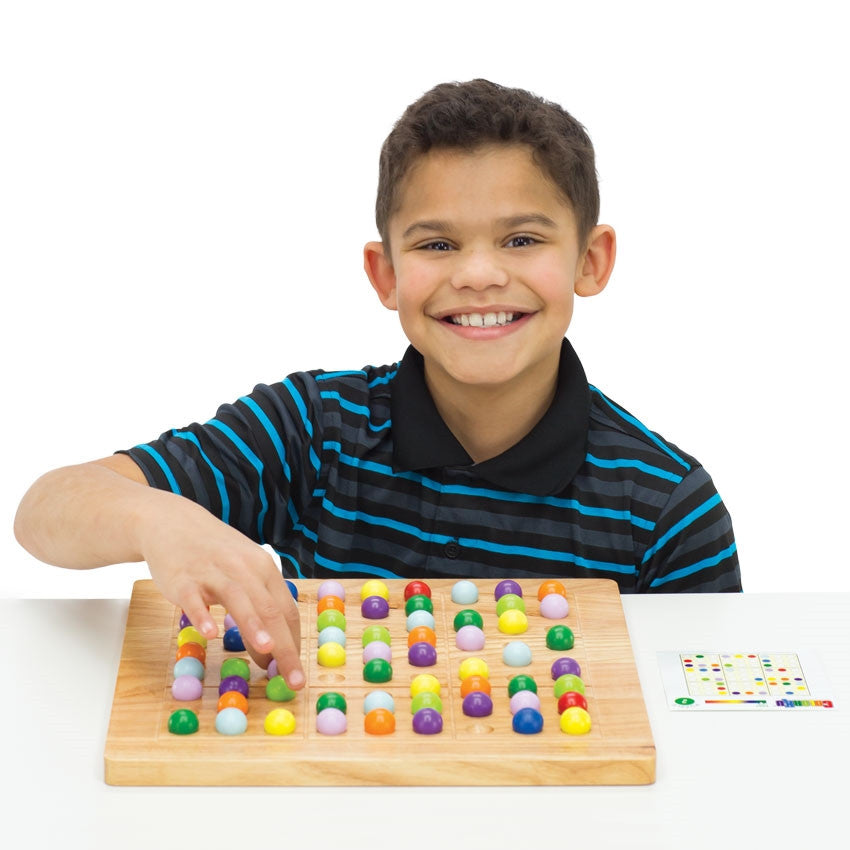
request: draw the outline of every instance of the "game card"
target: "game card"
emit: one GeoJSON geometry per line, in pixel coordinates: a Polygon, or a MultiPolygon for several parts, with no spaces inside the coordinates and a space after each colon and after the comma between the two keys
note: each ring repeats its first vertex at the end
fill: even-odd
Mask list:
{"type": "Polygon", "coordinates": [[[688,652],[666,651],[657,653],[668,705],[671,710],[777,710],[804,709],[830,710],[836,707],[832,691],[817,653],[811,650],[798,651],[752,651],[732,652],[700,651],[688,652]]]}

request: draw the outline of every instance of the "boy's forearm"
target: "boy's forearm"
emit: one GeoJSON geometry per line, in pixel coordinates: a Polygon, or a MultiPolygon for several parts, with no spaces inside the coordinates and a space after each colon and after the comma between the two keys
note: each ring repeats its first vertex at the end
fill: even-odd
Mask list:
{"type": "Polygon", "coordinates": [[[36,481],[22,499],[14,523],[16,539],[35,557],[47,563],[68,568],[85,569],[118,563],[139,561],[143,559],[139,533],[141,525],[163,500],[179,498],[135,482],[106,467],[93,463],[61,468],[47,473],[36,481]]]}

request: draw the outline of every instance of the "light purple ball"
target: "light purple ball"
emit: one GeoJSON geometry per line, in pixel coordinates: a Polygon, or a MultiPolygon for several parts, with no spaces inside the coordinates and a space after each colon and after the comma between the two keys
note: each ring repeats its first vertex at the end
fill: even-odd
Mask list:
{"type": "Polygon", "coordinates": [[[532,691],[526,690],[522,690],[515,693],[510,699],[510,711],[512,715],[517,713],[521,708],[531,708],[540,712],[541,703],[537,694],[532,691]]]}
{"type": "Polygon", "coordinates": [[[230,613],[226,613],[224,620],[224,626],[225,632],[231,628],[238,627],[235,620],[230,613]]]}
{"type": "Polygon", "coordinates": [[[172,685],[172,695],[176,700],[183,701],[189,701],[199,699],[203,692],[203,684],[199,679],[192,675],[187,674],[176,677],[172,685]]]}
{"type": "Polygon", "coordinates": [[[482,649],[485,644],[485,634],[482,629],[474,625],[467,625],[461,627],[456,634],[456,644],[457,648],[465,651],[477,651],[482,649]]]}
{"type": "Polygon", "coordinates": [[[276,660],[272,659],[267,669],[267,673],[268,679],[271,679],[278,675],[278,668],[276,660]]]}
{"type": "Polygon", "coordinates": [[[523,594],[521,586],[515,581],[510,579],[506,579],[499,582],[494,589],[494,596],[497,602],[504,594],[514,594],[522,598],[523,594]]]}
{"type": "Polygon", "coordinates": [[[334,708],[326,708],[318,713],[316,722],[318,733],[326,735],[338,735],[344,733],[347,728],[347,720],[346,716],[341,710],[334,708]]]}
{"type": "Polygon", "coordinates": [[[551,619],[560,619],[566,617],[569,610],[569,606],[566,598],[559,594],[553,593],[545,596],[540,603],[540,613],[544,618],[551,619]]]}
{"type": "Polygon", "coordinates": [[[580,665],[572,658],[564,656],[555,660],[551,666],[551,675],[553,680],[557,680],[560,676],[569,674],[580,677],[581,673],[580,665]]]}
{"type": "Polygon", "coordinates": [[[367,664],[368,662],[377,658],[382,659],[388,662],[392,663],[392,652],[391,647],[382,641],[378,640],[369,642],[363,650],[363,665],[367,664]]]}
{"type": "Polygon", "coordinates": [[[334,596],[344,600],[345,598],[345,591],[343,585],[339,582],[335,580],[326,580],[320,584],[317,593],[317,600],[321,600],[324,596],[334,596]]]}
{"type": "Polygon", "coordinates": [[[383,619],[387,617],[389,613],[389,602],[381,596],[368,596],[361,604],[361,613],[364,618],[371,619],[383,619]]]}

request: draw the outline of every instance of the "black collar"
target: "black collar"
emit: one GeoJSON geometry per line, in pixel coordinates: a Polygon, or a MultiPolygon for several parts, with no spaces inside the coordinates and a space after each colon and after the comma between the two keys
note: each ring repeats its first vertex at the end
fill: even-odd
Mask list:
{"type": "Polygon", "coordinates": [[[398,470],[417,471],[450,467],[467,467],[478,477],[507,490],[541,496],[552,495],[562,492],[573,478],[585,459],[590,406],[590,393],[583,367],[569,342],[565,339],[562,344],[557,387],[553,401],[543,417],[523,439],[502,454],[476,465],[441,418],[425,383],[422,355],[411,346],[407,350],[392,385],[392,413],[394,448],[394,464],[398,470]]]}

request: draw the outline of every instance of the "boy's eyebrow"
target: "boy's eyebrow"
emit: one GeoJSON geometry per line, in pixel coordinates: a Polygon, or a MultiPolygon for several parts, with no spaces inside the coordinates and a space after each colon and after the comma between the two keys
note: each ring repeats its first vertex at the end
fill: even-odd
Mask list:
{"type": "MultiPolygon", "coordinates": [[[[512,229],[531,224],[535,224],[546,227],[557,228],[556,222],[548,216],[541,213],[527,213],[498,219],[496,223],[501,228],[512,229]]],[[[441,220],[425,220],[412,223],[404,232],[401,237],[406,238],[420,230],[430,232],[451,232],[454,228],[450,222],[441,220]]]]}

